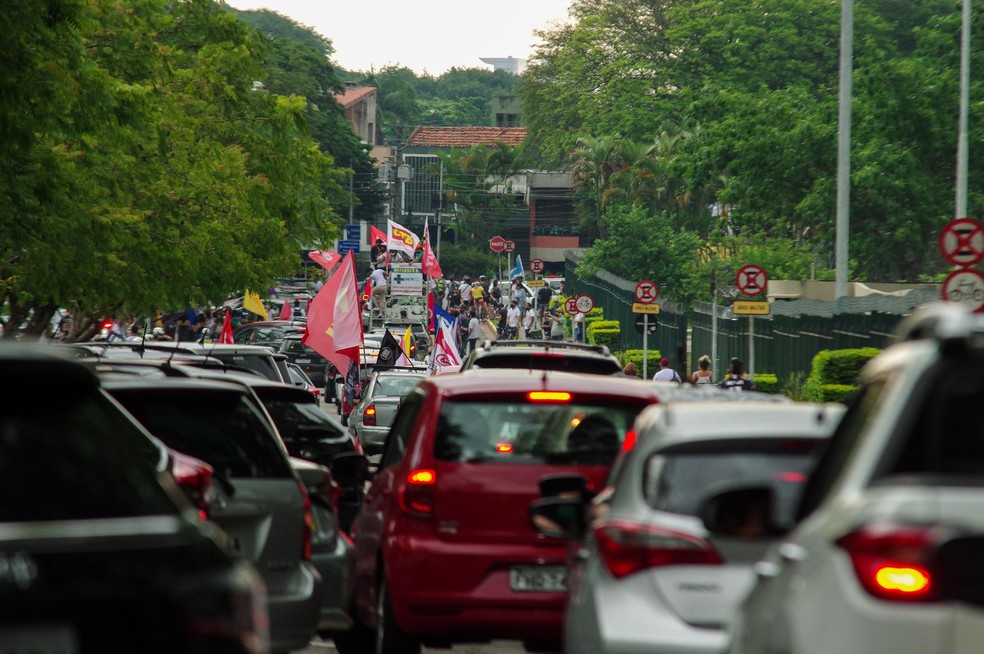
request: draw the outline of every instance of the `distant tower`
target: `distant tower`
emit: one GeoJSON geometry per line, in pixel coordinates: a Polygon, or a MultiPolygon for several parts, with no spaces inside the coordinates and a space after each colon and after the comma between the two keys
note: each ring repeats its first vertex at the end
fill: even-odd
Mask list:
{"type": "Polygon", "coordinates": [[[521,74],[525,70],[526,64],[526,60],[510,56],[505,58],[485,57],[479,59],[484,63],[493,65],[494,70],[504,70],[517,75],[521,74]]]}

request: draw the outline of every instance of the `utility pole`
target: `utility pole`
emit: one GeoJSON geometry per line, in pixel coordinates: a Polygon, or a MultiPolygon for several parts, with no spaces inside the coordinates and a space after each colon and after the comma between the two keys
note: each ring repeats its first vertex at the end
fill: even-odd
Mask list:
{"type": "Polygon", "coordinates": [[[841,9],[840,71],[839,90],[838,139],[836,211],[835,260],[835,299],[848,295],[848,255],[850,191],[851,113],[853,56],[853,28],[854,0],[842,0],[841,9]]]}
{"type": "Polygon", "coordinates": [[[963,0],[962,14],[960,88],[959,111],[959,123],[956,200],[955,205],[955,218],[962,218],[967,217],[967,196],[969,147],[968,146],[968,119],[970,72],[971,12],[971,0],[963,0]]]}

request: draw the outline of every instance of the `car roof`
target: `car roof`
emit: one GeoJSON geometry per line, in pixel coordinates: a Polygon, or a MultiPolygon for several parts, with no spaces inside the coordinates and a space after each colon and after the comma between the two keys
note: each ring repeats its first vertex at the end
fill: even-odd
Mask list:
{"type": "Polygon", "coordinates": [[[108,391],[137,389],[170,390],[182,390],[200,392],[218,391],[247,393],[246,386],[228,380],[220,379],[193,377],[150,377],[127,375],[106,374],[99,377],[100,383],[108,391]]]}
{"type": "Polygon", "coordinates": [[[443,395],[448,396],[496,393],[511,394],[542,390],[589,394],[594,396],[607,395],[653,401],[659,401],[659,396],[655,385],[637,379],[604,377],[604,383],[599,383],[599,377],[595,375],[528,369],[484,369],[461,371],[452,375],[427,376],[420,386],[432,385],[443,395]]]}
{"type": "Polygon", "coordinates": [[[71,350],[60,345],[52,346],[5,342],[0,342],[0,368],[4,373],[0,378],[4,384],[29,384],[36,379],[43,382],[55,380],[64,387],[72,389],[72,393],[86,389],[96,389],[99,382],[89,366],[74,359],[71,350]]]}
{"type": "Polygon", "coordinates": [[[641,444],[639,450],[658,451],[689,443],[766,438],[826,438],[831,434],[845,411],[844,405],[831,403],[748,401],[744,402],[712,401],[703,402],[669,402],[646,408],[638,417],[635,426],[641,444]]]}

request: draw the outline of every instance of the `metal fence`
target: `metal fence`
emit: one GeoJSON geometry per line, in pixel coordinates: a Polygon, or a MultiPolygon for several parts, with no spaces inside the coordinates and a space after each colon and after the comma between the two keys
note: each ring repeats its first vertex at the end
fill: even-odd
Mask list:
{"type": "MultiPolygon", "coordinates": [[[[873,296],[844,298],[829,302],[813,300],[772,301],[769,316],[735,316],[729,307],[700,301],[689,307],[659,299],[660,313],[649,318],[656,319],[656,330],[648,339],[648,347],[669,358],[672,366],[682,373],[693,371],[701,354],[712,356],[716,330],[716,360],[711,364],[716,376],[722,376],[731,357],[741,358],[756,374],[767,373],[776,374],[781,384],[797,374],[809,375],[815,355],[822,350],[846,349],[868,347],[883,348],[892,342],[892,335],[901,320],[920,304],[940,300],[938,291],[917,287],[904,296],[873,296]]],[[[603,311],[606,320],[618,320],[621,325],[620,343],[622,350],[643,348],[643,335],[635,328],[639,314],[632,313],[635,284],[604,271],[585,279],[576,275],[576,255],[569,252],[565,264],[566,289],[570,295],[588,294],[603,311]]]]}

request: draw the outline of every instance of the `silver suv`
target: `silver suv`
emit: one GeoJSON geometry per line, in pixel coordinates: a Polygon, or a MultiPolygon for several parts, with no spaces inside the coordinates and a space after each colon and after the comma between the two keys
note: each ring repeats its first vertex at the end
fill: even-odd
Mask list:
{"type": "MultiPolygon", "coordinates": [[[[798,510],[799,523],[757,566],[759,580],[737,613],[730,651],[745,654],[771,652],[824,654],[841,652],[947,654],[980,652],[984,624],[984,470],[984,319],[953,304],[921,309],[899,327],[898,341],[869,362],[862,371],[862,389],[839,425],[806,488],[798,510]]],[[[725,525],[709,524],[710,529],[721,532],[725,525]]]]}
{"type": "Polygon", "coordinates": [[[506,340],[504,341],[485,341],[466,356],[461,366],[460,371],[477,368],[544,370],[605,375],[623,375],[622,367],[617,358],[603,345],[589,345],[562,341],[522,340],[506,340]]]}

